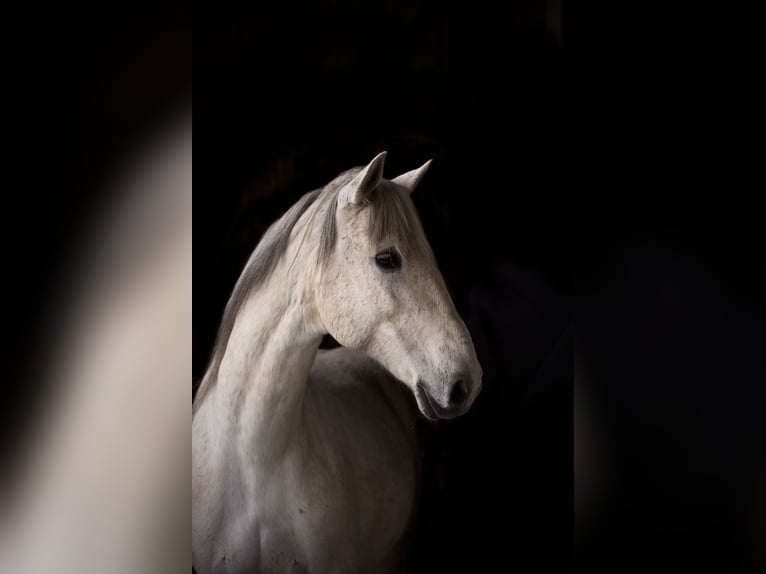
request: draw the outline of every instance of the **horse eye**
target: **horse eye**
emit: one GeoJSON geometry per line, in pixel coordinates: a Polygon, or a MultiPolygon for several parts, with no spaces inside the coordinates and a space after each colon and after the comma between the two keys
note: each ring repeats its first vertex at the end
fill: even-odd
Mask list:
{"type": "Polygon", "coordinates": [[[396,250],[390,248],[378,253],[375,257],[375,262],[379,268],[385,271],[394,271],[401,268],[401,258],[396,250]]]}

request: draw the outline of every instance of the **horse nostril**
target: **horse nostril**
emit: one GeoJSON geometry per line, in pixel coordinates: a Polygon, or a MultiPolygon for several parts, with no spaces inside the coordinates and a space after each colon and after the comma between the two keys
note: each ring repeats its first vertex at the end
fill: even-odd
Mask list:
{"type": "Polygon", "coordinates": [[[449,401],[451,406],[459,406],[463,404],[468,397],[468,387],[463,379],[458,379],[453,385],[449,397],[449,401]]]}

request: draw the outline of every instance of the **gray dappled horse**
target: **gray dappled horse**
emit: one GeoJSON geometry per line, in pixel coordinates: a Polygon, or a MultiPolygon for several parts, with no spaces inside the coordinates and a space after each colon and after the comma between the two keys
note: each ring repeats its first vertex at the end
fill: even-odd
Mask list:
{"type": "Polygon", "coordinates": [[[202,381],[193,409],[192,518],[193,564],[198,573],[225,572],[270,574],[283,572],[354,573],[395,572],[400,564],[401,542],[409,526],[415,499],[418,454],[414,433],[415,406],[405,389],[413,393],[420,411],[427,419],[448,419],[466,413],[480,390],[482,373],[469,333],[452,303],[410,197],[431,162],[391,180],[382,179],[385,151],[365,166],[344,172],[324,187],[305,195],[265,233],[242,272],[227,306],[209,368],[202,381]],[[318,351],[324,334],[331,334],[344,348],[318,351]]]}

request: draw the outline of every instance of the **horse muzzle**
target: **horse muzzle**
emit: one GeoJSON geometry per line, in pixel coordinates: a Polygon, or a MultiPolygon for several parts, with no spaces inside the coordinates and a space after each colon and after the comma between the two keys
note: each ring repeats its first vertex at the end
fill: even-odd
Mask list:
{"type": "Polygon", "coordinates": [[[423,381],[417,381],[415,394],[417,403],[423,415],[430,420],[446,420],[455,418],[464,414],[469,410],[474,399],[480,390],[481,382],[478,383],[478,389],[474,390],[475,383],[467,376],[459,376],[448,385],[443,401],[439,401],[431,394],[423,381]]]}

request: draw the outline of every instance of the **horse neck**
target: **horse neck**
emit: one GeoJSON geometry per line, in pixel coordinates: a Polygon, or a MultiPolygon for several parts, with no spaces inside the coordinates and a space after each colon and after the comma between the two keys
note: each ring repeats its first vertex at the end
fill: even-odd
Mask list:
{"type": "Polygon", "coordinates": [[[218,379],[206,406],[212,424],[217,426],[216,433],[222,441],[240,441],[245,456],[270,457],[284,451],[300,427],[307,379],[323,335],[322,330],[308,319],[310,313],[304,296],[305,278],[291,270],[302,268],[288,251],[277,266],[272,276],[251,294],[238,313],[218,373],[218,379]]]}

